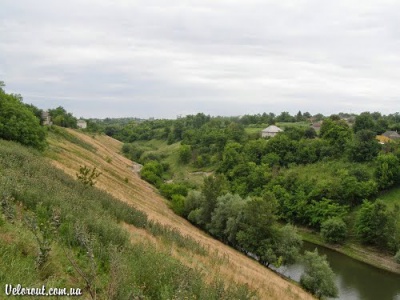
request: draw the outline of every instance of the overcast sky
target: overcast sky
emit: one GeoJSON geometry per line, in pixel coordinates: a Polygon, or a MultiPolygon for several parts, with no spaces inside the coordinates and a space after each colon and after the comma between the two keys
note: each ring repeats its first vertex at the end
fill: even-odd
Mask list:
{"type": "Polygon", "coordinates": [[[342,112],[380,111],[386,114],[398,111],[400,96],[400,1],[377,1],[359,0],[332,1],[316,0],[312,1],[222,0],[142,0],[1,0],[0,17],[0,79],[6,83],[6,92],[21,93],[25,102],[34,104],[42,108],[53,108],[61,105],[78,117],[140,117],[173,118],[177,116],[201,112],[213,115],[236,115],[288,111],[293,114],[297,111],[328,114],[342,112]]]}

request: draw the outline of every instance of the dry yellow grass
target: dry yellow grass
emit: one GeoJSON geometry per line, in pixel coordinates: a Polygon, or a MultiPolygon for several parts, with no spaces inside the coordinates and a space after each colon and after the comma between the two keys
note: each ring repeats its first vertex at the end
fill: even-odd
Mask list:
{"type": "Polygon", "coordinates": [[[164,244],[146,232],[125,224],[123,226],[130,232],[132,242],[145,242],[155,244],[157,248],[163,251],[168,251],[187,265],[201,269],[206,278],[211,278],[217,273],[227,281],[248,284],[250,288],[256,290],[261,299],[314,299],[313,297],[294,284],[283,279],[268,269],[237,251],[212,238],[192,225],[184,219],[174,214],[169,208],[165,199],[161,197],[153,187],[141,179],[133,170],[133,162],[119,154],[122,143],[105,135],[92,137],[74,130],[67,131],[94,147],[97,151],[91,152],[65,140],[61,141],[49,138],[50,146],[49,154],[52,158],[52,164],[74,177],[80,165],[96,166],[102,173],[95,186],[106,191],[122,201],[126,202],[147,213],[150,219],[177,229],[184,235],[188,235],[199,242],[210,253],[206,257],[188,253],[184,250],[164,244]]]}

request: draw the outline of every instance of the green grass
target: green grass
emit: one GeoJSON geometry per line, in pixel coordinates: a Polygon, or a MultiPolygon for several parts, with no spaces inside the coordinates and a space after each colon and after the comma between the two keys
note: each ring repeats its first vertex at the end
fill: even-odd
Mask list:
{"type": "Polygon", "coordinates": [[[399,186],[392,188],[378,196],[378,198],[382,200],[389,205],[390,208],[394,208],[394,207],[396,204],[400,206],[400,186],[399,186]]]}
{"type": "Polygon", "coordinates": [[[259,133],[260,134],[262,133],[260,132],[268,126],[264,126],[266,127],[247,127],[245,128],[245,132],[250,135],[259,133]]]}
{"type": "Polygon", "coordinates": [[[168,145],[166,141],[156,140],[151,140],[149,141],[137,141],[131,144],[146,151],[142,154],[142,158],[151,153],[158,155],[161,158],[162,162],[166,162],[169,166],[169,170],[165,176],[164,180],[171,180],[174,182],[187,182],[192,185],[199,186],[202,184],[204,175],[200,172],[212,172],[215,168],[212,166],[205,168],[196,168],[189,164],[186,165],[181,163],[179,160],[179,149],[181,145],[180,142],[168,145]]]}
{"type": "Polygon", "coordinates": [[[96,152],[96,148],[89,144],[81,140],[75,136],[67,132],[67,130],[63,128],[58,126],[53,125],[49,127],[48,128],[48,132],[50,137],[60,140],[60,139],[64,139],[85,149],[90,151],[94,153],[96,152]]]}
{"type": "Polygon", "coordinates": [[[276,125],[277,126],[281,128],[281,129],[285,129],[287,127],[293,127],[308,128],[310,127],[310,123],[308,122],[277,122],[276,125]]]}

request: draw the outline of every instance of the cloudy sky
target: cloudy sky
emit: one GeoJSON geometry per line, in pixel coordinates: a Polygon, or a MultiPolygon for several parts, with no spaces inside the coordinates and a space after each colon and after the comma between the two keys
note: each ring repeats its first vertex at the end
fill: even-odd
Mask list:
{"type": "Polygon", "coordinates": [[[6,83],[6,91],[22,94],[25,102],[34,104],[42,108],[53,108],[61,105],[78,117],[140,117],[173,118],[180,115],[202,112],[213,115],[240,115],[248,113],[308,111],[313,114],[320,112],[327,114],[345,112],[380,111],[385,114],[397,111],[400,98],[400,1],[339,0],[335,1],[267,0],[50,0],[1,0],[0,19],[0,79],[6,83]]]}

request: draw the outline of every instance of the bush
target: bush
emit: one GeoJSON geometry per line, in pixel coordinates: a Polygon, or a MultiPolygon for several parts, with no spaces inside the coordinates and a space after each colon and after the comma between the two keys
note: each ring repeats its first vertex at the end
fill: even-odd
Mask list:
{"type": "Polygon", "coordinates": [[[181,183],[171,183],[167,184],[162,184],[160,187],[160,191],[163,196],[170,200],[171,200],[174,195],[180,195],[186,197],[188,193],[188,189],[186,185],[181,183]]]}
{"type": "Polygon", "coordinates": [[[334,274],[329,265],[326,259],[326,256],[319,256],[317,249],[316,248],[314,252],[306,251],[304,257],[305,270],[300,279],[300,283],[303,288],[315,295],[319,298],[326,297],[337,297],[338,293],[338,290],[334,282],[334,274]]]}
{"type": "Polygon", "coordinates": [[[40,120],[35,116],[31,110],[22,103],[22,98],[19,96],[11,94],[6,94],[0,87],[0,138],[7,140],[16,141],[24,145],[33,147],[42,151],[46,146],[46,133],[44,129],[40,124],[40,120]]]}
{"type": "Polygon", "coordinates": [[[399,249],[396,254],[394,258],[395,258],[395,260],[399,265],[400,263],[400,249],[399,249]]]}
{"type": "Polygon", "coordinates": [[[331,243],[343,243],[346,238],[347,234],[347,227],[344,221],[340,218],[330,218],[322,223],[321,228],[321,235],[326,242],[331,243]]]}
{"type": "Polygon", "coordinates": [[[189,163],[192,156],[191,147],[187,145],[182,145],[179,150],[179,159],[181,163],[185,164],[189,163]]]}
{"type": "Polygon", "coordinates": [[[96,183],[95,179],[99,177],[101,174],[101,172],[96,171],[96,167],[95,167],[92,169],[88,168],[85,164],[84,166],[80,166],[79,173],[76,173],[77,179],[85,185],[90,186],[94,186],[96,183]]]}
{"type": "Polygon", "coordinates": [[[177,215],[182,216],[184,215],[185,201],[185,197],[181,195],[173,195],[172,197],[171,204],[171,208],[177,215]]]}

